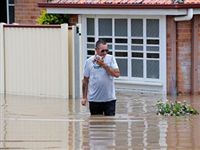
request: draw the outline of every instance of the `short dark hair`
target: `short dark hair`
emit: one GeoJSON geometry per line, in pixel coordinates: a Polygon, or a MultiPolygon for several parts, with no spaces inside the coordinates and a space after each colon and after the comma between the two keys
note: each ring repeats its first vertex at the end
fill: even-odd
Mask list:
{"type": "Polygon", "coordinates": [[[104,40],[103,39],[99,39],[96,43],[96,48],[99,48],[99,45],[102,44],[104,45],[108,43],[104,40]]]}

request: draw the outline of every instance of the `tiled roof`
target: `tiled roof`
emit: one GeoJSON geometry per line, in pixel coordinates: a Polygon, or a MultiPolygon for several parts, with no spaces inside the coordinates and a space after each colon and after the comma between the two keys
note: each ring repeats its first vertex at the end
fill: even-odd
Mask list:
{"type": "Polygon", "coordinates": [[[200,0],[54,0],[50,1],[50,3],[63,4],[160,4],[164,5],[177,3],[183,1],[184,1],[183,4],[200,4],[200,0]],[[176,2],[173,2],[174,1],[176,2]]]}
{"type": "Polygon", "coordinates": [[[174,9],[181,8],[200,8],[200,0],[49,0],[48,2],[44,3],[39,3],[39,7],[56,7],[75,8],[110,8],[131,9],[171,9],[176,8],[174,9]]]}

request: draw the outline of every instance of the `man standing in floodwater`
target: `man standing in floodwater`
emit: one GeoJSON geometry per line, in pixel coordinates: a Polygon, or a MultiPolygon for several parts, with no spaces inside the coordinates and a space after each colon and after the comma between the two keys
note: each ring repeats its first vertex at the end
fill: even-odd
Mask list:
{"type": "Polygon", "coordinates": [[[83,97],[80,104],[85,105],[89,100],[89,107],[91,115],[98,115],[113,116],[115,115],[116,99],[114,80],[114,77],[118,78],[120,75],[119,67],[118,66],[115,57],[109,54],[107,54],[109,50],[108,51],[108,46],[106,42],[102,40],[98,40],[96,43],[95,54],[86,60],[84,68],[84,77],[82,81],[82,87],[83,97]]]}

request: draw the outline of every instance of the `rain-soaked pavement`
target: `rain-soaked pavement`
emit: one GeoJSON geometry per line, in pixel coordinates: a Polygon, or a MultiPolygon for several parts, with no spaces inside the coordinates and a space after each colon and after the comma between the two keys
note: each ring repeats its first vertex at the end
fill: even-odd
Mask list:
{"type": "MultiPolygon", "coordinates": [[[[116,117],[90,116],[88,108],[80,105],[80,100],[70,100],[50,98],[42,98],[26,96],[15,96],[7,95],[6,98],[1,97],[0,136],[0,149],[13,149],[50,150],[133,150],[147,150],[168,149],[172,150],[176,149],[181,150],[200,150],[200,115],[195,116],[175,117],[166,117],[156,115],[156,102],[163,96],[154,94],[145,94],[121,91],[117,93],[118,100],[117,103],[117,112],[116,117]]],[[[190,104],[191,104],[200,112],[200,96],[181,96],[177,99],[181,101],[185,100],[190,104]]]]}

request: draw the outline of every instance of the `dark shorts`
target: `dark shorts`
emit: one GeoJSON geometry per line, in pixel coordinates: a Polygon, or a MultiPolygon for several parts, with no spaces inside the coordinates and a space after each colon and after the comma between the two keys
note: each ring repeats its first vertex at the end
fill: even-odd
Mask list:
{"type": "Polygon", "coordinates": [[[116,100],[111,100],[113,101],[105,102],[89,102],[89,107],[91,115],[101,115],[110,116],[114,116],[115,114],[115,110],[116,100]]]}

